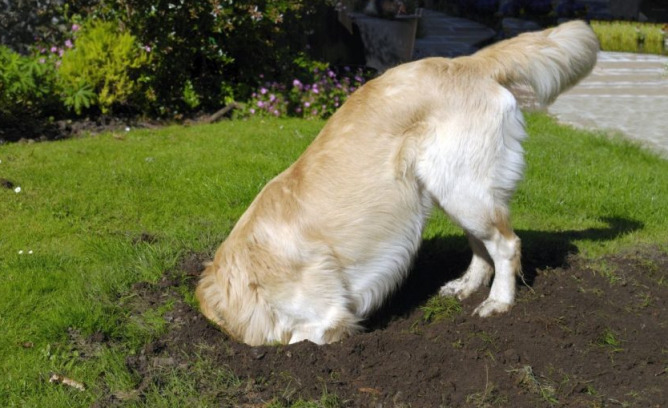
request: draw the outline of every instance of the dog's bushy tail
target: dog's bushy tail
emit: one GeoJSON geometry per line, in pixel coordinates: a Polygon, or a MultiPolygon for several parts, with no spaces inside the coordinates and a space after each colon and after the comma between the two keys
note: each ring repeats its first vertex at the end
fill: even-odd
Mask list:
{"type": "Polygon", "coordinates": [[[551,103],[559,94],[574,85],[581,79],[590,73],[596,62],[599,45],[596,35],[587,24],[581,21],[572,21],[547,30],[522,34],[514,38],[500,42],[475,54],[474,58],[481,62],[486,69],[491,69],[491,76],[501,84],[508,87],[527,84],[532,87],[539,102],[544,105],[551,103]]]}

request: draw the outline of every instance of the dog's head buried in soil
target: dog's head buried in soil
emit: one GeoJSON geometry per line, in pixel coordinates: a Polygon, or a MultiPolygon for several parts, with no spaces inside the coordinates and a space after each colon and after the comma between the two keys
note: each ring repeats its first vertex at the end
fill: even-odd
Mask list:
{"type": "Polygon", "coordinates": [[[520,241],[510,226],[508,203],[524,171],[522,141],[526,136],[522,114],[511,91],[514,85],[531,85],[540,103],[547,104],[588,74],[596,62],[598,41],[586,23],[576,21],[543,31],[525,34],[496,44],[465,58],[430,58],[397,66],[363,86],[336,112],[298,160],[263,188],[217,251],[214,260],[206,267],[196,290],[202,313],[236,339],[251,345],[291,343],[307,340],[320,344],[336,341],[361,329],[359,323],[380,306],[387,296],[401,283],[420,244],[424,223],[433,206],[438,206],[466,232],[474,255],[463,276],[442,286],[439,294],[463,299],[494,278],[488,298],[473,313],[485,317],[510,310],[515,298],[516,277],[520,267],[520,241]]]}

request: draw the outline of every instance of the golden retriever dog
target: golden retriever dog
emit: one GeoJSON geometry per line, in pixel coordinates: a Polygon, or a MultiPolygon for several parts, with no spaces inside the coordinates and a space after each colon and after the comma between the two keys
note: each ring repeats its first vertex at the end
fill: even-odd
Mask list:
{"type": "Polygon", "coordinates": [[[421,240],[422,229],[435,204],[465,231],[474,254],[465,275],[441,287],[440,294],[464,299],[494,277],[489,296],[473,313],[482,317],[507,312],[513,305],[520,266],[520,242],[509,222],[509,201],[522,175],[524,167],[522,141],[526,136],[522,114],[511,89],[519,84],[532,87],[538,100],[546,105],[589,73],[595,64],[599,44],[593,32],[585,23],[576,21],[538,32],[524,34],[481,50],[474,55],[452,59],[430,58],[397,66],[359,88],[329,120],[313,142],[295,163],[267,184],[245,212],[204,271],[196,291],[203,314],[237,340],[254,345],[309,341],[319,344],[334,342],[360,330],[360,322],[371,314],[405,278],[421,240]]]}

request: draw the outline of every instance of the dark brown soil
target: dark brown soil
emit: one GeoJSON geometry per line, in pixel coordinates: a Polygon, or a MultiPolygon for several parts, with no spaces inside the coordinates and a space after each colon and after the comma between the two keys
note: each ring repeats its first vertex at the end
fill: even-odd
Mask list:
{"type": "MultiPolygon", "coordinates": [[[[227,367],[244,383],[231,394],[220,392],[219,406],[262,406],[271,401],[288,404],[299,399],[320,400],[326,394],[337,396],[341,406],[409,407],[468,406],[532,407],[541,406],[592,407],[605,406],[668,407],[668,255],[657,248],[644,248],[590,262],[570,254],[575,248],[559,234],[519,233],[526,243],[524,269],[531,287],[521,286],[516,305],[509,314],[483,319],[470,315],[487,294],[482,292],[463,302],[463,309],[453,317],[426,323],[420,306],[446,281],[465,268],[469,254],[462,239],[426,241],[410,278],[382,312],[369,322],[369,331],[335,344],[319,346],[307,342],[288,346],[249,347],[230,340],[184,301],[184,294],[193,289],[205,255],[191,255],[175,271],[168,271],[158,284],[139,283],[133,289],[145,308],[173,302],[173,309],[165,315],[169,330],[126,362],[131,371],[143,379],[134,394],[138,399],[149,385],[160,387],[160,371],[189,366],[199,358],[209,359],[215,367],[227,367]]],[[[609,231],[563,232],[571,238],[576,235],[599,239],[624,229],[619,223],[609,231]]],[[[216,382],[198,381],[201,393],[211,395],[216,382]]],[[[113,405],[119,396],[112,396],[98,405],[113,405]]]]}

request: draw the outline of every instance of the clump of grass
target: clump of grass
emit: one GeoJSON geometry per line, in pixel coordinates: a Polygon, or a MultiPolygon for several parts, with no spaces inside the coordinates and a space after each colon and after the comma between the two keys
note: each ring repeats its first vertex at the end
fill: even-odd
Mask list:
{"type": "Polygon", "coordinates": [[[486,365],[486,379],[485,388],[481,391],[471,394],[466,397],[466,403],[476,407],[508,406],[508,398],[500,392],[499,388],[492,382],[489,381],[489,370],[486,365]]]}
{"type": "Polygon", "coordinates": [[[613,330],[609,328],[605,328],[601,334],[596,340],[595,344],[608,350],[613,353],[620,352],[624,350],[621,346],[622,342],[623,342],[613,330]]]}
{"type": "Polygon", "coordinates": [[[551,405],[555,405],[559,403],[559,401],[556,396],[556,390],[555,386],[549,383],[549,381],[539,379],[537,375],[534,372],[532,366],[526,365],[518,369],[508,371],[517,375],[518,379],[518,383],[528,389],[528,391],[539,396],[542,400],[551,405]]]}
{"type": "Polygon", "coordinates": [[[424,323],[429,323],[445,319],[451,319],[462,311],[461,303],[455,298],[437,295],[429,299],[426,304],[420,307],[420,310],[424,313],[422,319],[424,323]]]}
{"type": "Polygon", "coordinates": [[[630,22],[616,21],[612,22],[592,21],[591,26],[598,38],[601,45],[601,49],[607,51],[638,52],[656,54],[666,54],[664,47],[664,41],[665,35],[662,30],[661,25],[657,24],[630,22]]]}

